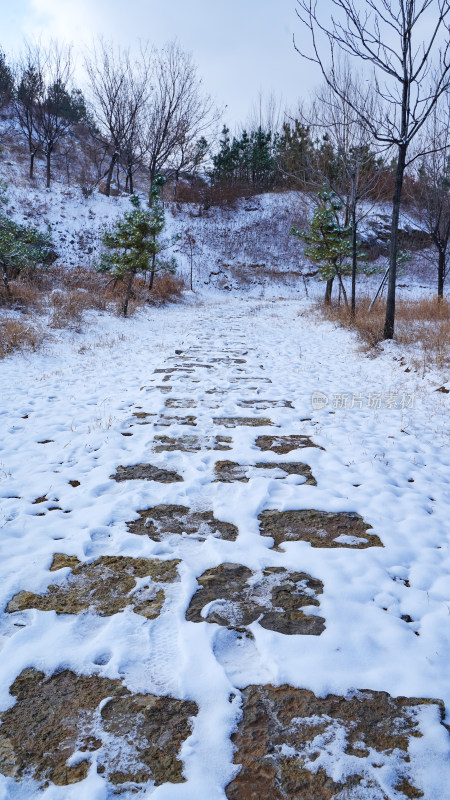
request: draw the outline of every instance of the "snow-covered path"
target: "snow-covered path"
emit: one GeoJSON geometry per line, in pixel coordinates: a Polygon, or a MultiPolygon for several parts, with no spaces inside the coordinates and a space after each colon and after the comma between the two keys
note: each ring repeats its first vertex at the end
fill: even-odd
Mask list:
{"type": "Polygon", "coordinates": [[[418,703],[418,698],[441,699],[450,710],[450,532],[449,451],[445,436],[449,400],[406,369],[393,348],[375,361],[359,353],[351,335],[315,318],[295,301],[263,302],[234,300],[151,311],[148,316],[126,322],[104,317],[102,335],[91,332],[64,338],[45,355],[10,359],[2,364],[0,479],[0,715],[0,799],[101,800],[120,788],[122,797],[151,797],[155,800],[249,800],[254,797],[393,799],[408,797],[450,798],[450,740],[437,703],[418,703]],[[41,729],[29,709],[41,706],[41,718],[49,715],[45,697],[57,691],[55,673],[63,670],[69,696],[77,696],[77,675],[105,678],[90,708],[70,706],[64,724],[55,716],[52,726],[65,732],[60,749],[69,767],[62,778],[45,747],[30,752],[11,732],[21,718],[36,740],[41,729]],[[150,694],[185,701],[168,715],[181,715],[176,737],[161,711],[158,770],[143,731],[107,728],[108,697],[125,688],[134,702],[150,694]],[[247,743],[255,709],[259,709],[267,745],[260,754],[247,743]],[[292,687],[290,724],[277,717],[285,700],[272,687],[292,687]],[[349,711],[334,712],[320,704],[335,694],[349,711]],[[373,707],[387,706],[374,730],[373,707]],[[416,700],[395,702],[382,693],[416,700]],[[178,742],[169,759],[168,740],[178,742]],[[8,690],[20,674],[14,697],[8,690]],[[35,778],[22,774],[26,762],[35,778]]]}

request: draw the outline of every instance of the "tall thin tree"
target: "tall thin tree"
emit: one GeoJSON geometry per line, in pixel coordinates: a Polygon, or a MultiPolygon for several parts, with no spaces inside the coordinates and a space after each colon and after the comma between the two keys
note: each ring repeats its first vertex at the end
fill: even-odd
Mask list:
{"type": "Polygon", "coordinates": [[[210,97],[204,93],[202,83],[190,54],[185,52],[173,41],[155,54],[153,74],[153,88],[148,100],[145,111],[146,147],[146,162],[152,187],[157,174],[163,171],[167,176],[179,174],[182,169],[186,170],[195,165],[198,157],[198,143],[210,130],[218,116],[210,97]]]}
{"type": "Polygon", "coordinates": [[[348,63],[344,63],[339,70],[339,84],[342,90],[342,98],[334,93],[326,82],[320,89],[307,116],[309,129],[319,131],[327,137],[327,143],[333,153],[333,165],[325,164],[320,148],[316,148],[310,159],[312,174],[318,183],[327,185],[340,199],[344,216],[343,225],[350,226],[352,232],[351,313],[354,317],[356,306],[356,284],[357,266],[360,259],[358,248],[358,225],[370,212],[377,198],[377,193],[382,173],[383,163],[374,150],[374,142],[371,132],[360,117],[352,109],[350,104],[352,99],[363,98],[367,116],[374,116],[376,101],[371,87],[367,85],[361,88],[349,68],[348,63]]]}
{"type": "Polygon", "coordinates": [[[439,115],[436,110],[430,117],[423,131],[423,137],[418,149],[423,150],[430,146],[435,149],[425,154],[416,161],[415,181],[412,185],[410,202],[415,212],[415,219],[430,238],[433,245],[435,255],[437,251],[437,295],[439,300],[443,300],[445,280],[450,269],[450,107],[448,104],[439,115]]]}
{"type": "Polygon", "coordinates": [[[380,101],[378,113],[373,117],[367,114],[362,96],[347,101],[356,114],[362,119],[376,140],[387,146],[394,146],[396,150],[396,169],[392,208],[389,278],[384,337],[388,340],[394,336],[396,280],[399,217],[404,176],[408,163],[408,149],[442,96],[450,88],[450,39],[449,34],[450,0],[360,0],[331,0],[337,16],[318,10],[318,0],[297,0],[297,14],[310,33],[312,49],[307,53],[295,45],[301,55],[319,66],[327,83],[338,96],[344,97],[336,69],[336,54],[338,49],[362,63],[370,69],[368,77],[372,82],[380,101]]]}
{"type": "Polygon", "coordinates": [[[131,58],[130,53],[100,39],[94,46],[91,53],[85,60],[85,66],[89,80],[90,98],[93,116],[98,126],[100,133],[108,143],[110,155],[109,166],[105,175],[106,179],[105,194],[110,195],[112,179],[115,167],[121,158],[125,160],[128,179],[132,179],[137,132],[142,130],[140,120],[151,90],[150,82],[153,57],[147,46],[142,48],[139,57],[135,61],[131,58]]]}
{"type": "Polygon", "coordinates": [[[26,140],[29,153],[29,177],[33,180],[35,159],[42,146],[41,135],[36,123],[37,118],[38,100],[44,93],[44,80],[42,64],[39,49],[27,46],[25,53],[14,66],[14,108],[15,116],[22,134],[26,140]]]}
{"type": "Polygon", "coordinates": [[[65,138],[69,130],[73,124],[80,121],[85,111],[84,100],[80,92],[72,89],[71,85],[73,70],[73,62],[71,48],[52,41],[47,48],[38,47],[37,61],[40,65],[39,70],[43,77],[43,84],[40,92],[37,96],[34,124],[37,137],[41,142],[41,148],[46,160],[46,187],[50,189],[51,181],[51,167],[52,157],[60,141],[65,138]]]}

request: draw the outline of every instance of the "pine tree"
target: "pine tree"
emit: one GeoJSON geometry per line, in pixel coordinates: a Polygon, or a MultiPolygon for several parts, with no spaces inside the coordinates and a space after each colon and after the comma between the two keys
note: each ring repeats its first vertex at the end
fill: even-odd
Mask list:
{"type": "Polygon", "coordinates": [[[264,189],[270,188],[274,181],[275,175],[275,162],[272,152],[272,135],[270,131],[265,134],[260,125],[257,130],[251,132],[251,178],[253,185],[259,188],[264,189]]]}
{"type": "Polygon", "coordinates": [[[276,163],[274,155],[274,145],[271,132],[265,133],[261,127],[249,133],[244,129],[240,137],[230,140],[229,130],[225,125],[223,129],[219,152],[213,157],[213,164],[214,168],[211,174],[213,181],[220,184],[249,184],[259,190],[269,189],[275,181],[276,173],[276,163]]]}
{"type": "Polygon", "coordinates": [[[5,54],[0,49],[0,107],[11,100],[14,84],[12,72],[6,60],[5,54]]]}
{"type": "Polygon", "coordinates": [[[106,231],[101,239],[105,249],[97,267],[98,272],[110,274],[115,281],[126,281],[126,290],[123,308],[124,317],[127,315],[129,300],[131,296],[134,279],[139,274],[146,276],[150,271],[150,290],[153,284],[154,273],[162,268],[173,272],[176,267],[175,259],[167,260],[158,259],[158,255],[172,245],[178,237],[173,237],[169,242],[162,242],[159,237],[165,227],[165,217],[160,192],[166,178],[157,175],[150,191],[148,208],[142,208],[140,199],[136,194],[131,197],[132,210],[124,214],[123,219],[117,221],[112,228],[106,231]]]}
{"type": "Polygon", "coordinates": [[[223,182],[232,177],[233,167],[233,161],[231,153],[231,146],[229,130],[225,124],[222,130],[222,137],[220,141],[220,148],[218,153],[213,158],[213,169],[211,176],[215,182],[223,182]]]}
{"type": "MultiPolygon", "coordinates": [[[[34,227],[16,223],[0,209],[0,268],[6,292],[10,296],[10,289],[9,282],[20,276],[26,275],[28,279],[32,279],[37,269],[51,263],[56,257],[53,248],[50,228],[45,232],[40,231],[34,227]]],[[[0,181],[0,204],[7,204],[6,185],[0,181]]]]}
{"type": "Polygon", "coordinates": [[[313,144],[310,137],[310,132],[309,128],[304,126],[297,118],[292,123],[288,122],[283,123],[282,130],[275,143],[276,158],[279,170],[283,176],[284,182],[296,186],[300,183],[305,183],[310,180],[312,167],[313,153],[313,144]]]}
{"type": "Polygon", "coordinates": [[[323,189],[318,194],[319,204],[310,222],[308,231],[301,231],[294,227],[291,228],[291,233],[304,241],[307,245],[303,254],[311,261],[317,265],[320,279],[327,281],[325,296],[325,302],[330,304],[333,281],[337,277],[342,291],[345,303],[347,306],[347,298],[342,276],[350,274],[351,268],[349,261],[352,253],[351,226],[340,225],[339,214],[343,206],[334,192],[323,189]]]}
{"type": "Polygon", "coordinates": [[[244,183],[249,183],[251,179],[252,144],[251,140],[246,130],[244,128],[240,140],[233,140],[233,151],[235,163],[235,178],[244,183]]]}

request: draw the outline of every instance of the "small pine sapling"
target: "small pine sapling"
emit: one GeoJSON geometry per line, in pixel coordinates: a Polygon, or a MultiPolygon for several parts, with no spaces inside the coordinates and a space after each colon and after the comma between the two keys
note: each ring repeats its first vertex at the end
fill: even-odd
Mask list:
{"type": "Polygon", "coordinates": [[[317,265],[320,279],[326,281],[325,302],[330,304],[333,281],[337,276],[346,306],[348,302],[342,276],[351,274],[352,238],[352,227],[340,225],[339,214],[343,206],[334,192],[323,189],[318,194],[319,204],[310,222],[308,231],[301,231],[295,227],[291,227],[291,233],[305,242],[306,246],[304,256],[317,265]]]}
{"type": "Polygon", "coordinates": [[[166,180],[158,175],[150,192],[148,207],[142,208],[139,196],[133,195],[130,199],[133,208],[104,233],[102,239],[104,250],[97,268],[98,272],[110,274],[114,281],[126,281],[126,289],[122,314],[127,315],[129,301],[131,296],[134,279],[139,274],[145,277],[150,272],[150,289],[152,288],[154,273],[160,269],[174,271],[176,267],[175,259],[163,261],[157,258],[160,252],[170,246],[174,240],[169,243],[160,242],[159,237],[165,225],[164,212],[160,198],[160,189],[166,180]]]}
{"type": "MultiPolygon", "coordinates": [[[[57,258],[53,248],[50,226],[45,233],[32,226],[21,225],[12,221],[0,208],[0,266],[3,282],[7,295],[11,295],[9,281],[24,275],[29,279],[33,278],[37,269],[48,265],[57,258]]],[[[0,204],[7,204],[6,189],[6,184],[0,181],[0,204]]]]}

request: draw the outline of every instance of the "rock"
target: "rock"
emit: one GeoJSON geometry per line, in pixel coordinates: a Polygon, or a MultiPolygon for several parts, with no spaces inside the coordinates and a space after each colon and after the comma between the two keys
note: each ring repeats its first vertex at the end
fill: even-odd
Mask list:
{"type": "Polygon", "coordinates": [[[199,588],[193,597],[186,613],[186,619],[195,622],[213,622],[237,630],[241,630],[257,620],[262,627],[289,635],[320,635],[325,627],[325,621],[322,617],[304,614],[301,608],[320,605],[316,595],[323,593],[323,584],[305,573],[287,571],[283,568],[273,567],[265,569],[258,575],[246,567],[238,564],[226,563],[209,570],[198,578],[199,588]],[[202,610],[209,606],[206,613],[202,610]]]}
{"type": "Polygon", "coordinates": [[[251,465],[241,465],[235,462],[229,461],[218,461],[215,465],[215,480],[221,482],[236,482],[234,481],[247,482],[252,477],[258,477],[258,471],[261,471],[261,477],[273,477],[280,480],[288,475],[296,475],[306,478],[305,485],[318,485],[310,470],[309,466],[301,462],[284,463],[270,463],[262,462],[251,465]],[[275,476],[271,474],[271,470],[278,470],[285,473],[281,476],[275,476]]]}
{"type": "Polygon", "coordinates": [[[353,512],[345,512],[333,513],[315,510],[286,511],[266,510],[259,515],[260,529],[261,535],[273,537],[276,549],[284,542],[293,541],[307,541],[314,547],[324,548],[341,547],[351,547],[359,549],[375,546],[382,547],[382,543],[378,536],[370,533],[371,527],[364,522],[363,518],[353,512]]]}
{"type": "Polygon", "coordinates": [[[184,480],[178,473],[149,464],[143,463],[132,466],[118,466],[115,474],[109,477],[117,481],[134,480],[148,480],[163,483],[168,483],[181,482],[184,480]]]}
{"type": "Polygon", "coordinates": [[[138,520],[127,523],[131,533],[142,535],[147,535],[154,540],[161,541],[172,535],[188,535],[203,540],[211,536],[231,541],[235,540],[238,534],[238,530],[235,525],[217,520],[211,511],[196,512],[183,505],[161,505],[138,512],[141,516],[138,520]]]}
{"type": "Polygon", "coordinates": [[[227,451],[231,450],[232,438],[225,436],[206,437],[203,441],[198,436],[190,435],[185,435],[177,437],[171,437],[163,435],[155,435],[154,439],[153,448],[154,452],[176,451],[187,452],[197,452],[203,449],[206,450],[227,451]]]}
{"type": "Polygon", "coordinates": [[[168,427],[173,425],[194,426],[194,428],[197,424],[197,417],[192,415],[178,416],[174,416],[160,415],[155,424],[156,426],[161,427],[168,427]]]}
{"type": "Polygon", "coordinates": [[[135,612],[151,619],[158,616],[165,601],[164,585],[178,580],[177,566],[180,560],[162,561],[155,559],[134,558],[118,556],[105,556],[90,563],[80,563],[76,557],[62,554],[55,554],[50,570],[54,571],[66,567],[71,567],[71,573],[62,583],[50,585],[45,594],[40,595],[25,591],[21,591],[10,600],[6,608],[7,614],[31,608],[47,611],[51,610],[59,614],[77,614],[87,611],[103,616],[109,616],[120,612],[131,605],[135,612]],[[138,578],[148,578],[145,586],[134,592],[138,578]]]}
{"type": "MultiPolygon", "coordinates": [[[[111,184],[110,189],[109,196],[114,197],[116,197],[120,195],[118,188],[111,184]]],[[[99,186],[99,192],[104,195],[107,195],[107,191],[106,184],[105,182],[101,182],[99,186]]]]}
{"type": "Polygon", "coordinates": [[[167,782],[183,783],[182,764],[177,758],[181,745],[190,733],[190,719],[198,710],[195,703],[167,697],[130,693],[119,681],[93,676],[80,676],[66,669],[48,677],[35,669],[24,669],[10,688],[10,693],[16,697],[16,704],[0,715],[0,773],[16,780],[32,777],[42,788],[51,783],[62,786],[79,782],[86,777],[92,758],[91,753],[95,753],[98,772],[113,784],[136,791],[136,787],[153,780],[157,786],[167,782]],[[76,751],[84,751],[86,757],[71,767],[66,764],[76,751]]]}
{"type": "Polygon", "coordinates": [[[411,738],[420,736],[416,712],[421,705],[436,704],[443,721],[444,709],[442,701],[404,697],[392,698],[385,692],[354,691],[346,697],[331,695],[319,699],[311,691],[285,686],[249,686],[242,691],[242,719],[232,740],[236,748],[235,763],[241,766],[240,771],[226,789],[227,800],[287,800],[342,800],[349,798],[369,797],[373,800],[388,800],[382,788],[382,771],[376,767],[384,764],[398,776],[396,790],[406,798],[424,797],[414,785],[408,748],[411,738]],[[332,778],[323,766],[317,767],[317,759],[328,752],[334,753],[332,778]]]}
{"type": "Polygon", "coordinates": [[[274,424],[270,419],[266,418],[242,417],[217,417],[212,419],[215,425],[221,425],[225,427],[251,426],[255,427],[260,426],[270,426],[274,424]]]}
{"type": "Polygon", "coordinates": [[[169,408],[192,408],[197,406],[197,402],[191,398],[168,398],[165,403],[165,406],[169,408]]]}
{"type": "Polygon", "coordinates": [[[237,405],[244,408],[251,408],[263,410],[270,408],[284,407],[289,408],[293,408],[292,402],[284,400],[273,400],[255,399],[250,400],[242,400],[238,401],[237,405]]]}
{"type": "Polygon", "coordinates": [[[280,454],[286,454],[296,449],[312,447],[324,450],[320,446],[314,444],[308,436],[300,435],[292,435],[290,436],[258,436],[255,442],[256,447],[263,451],[271,451],[280,454]]]}

